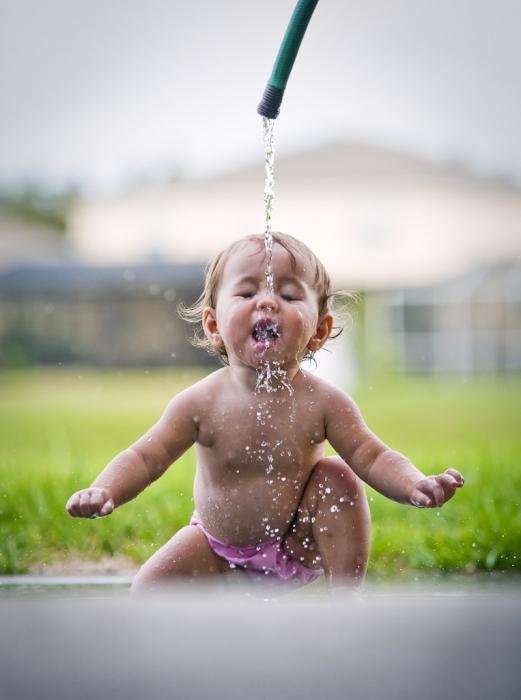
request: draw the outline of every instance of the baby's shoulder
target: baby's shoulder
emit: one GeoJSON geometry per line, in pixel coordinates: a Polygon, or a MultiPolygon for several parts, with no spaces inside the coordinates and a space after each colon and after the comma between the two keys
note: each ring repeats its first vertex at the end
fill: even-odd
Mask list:
{"type": "Polygon", "coordinates": [[[325,412],[340,410],[345,407],[349,407],[354,406],[354,401],[346,392],[318,376],[307,372],[302,372],[303,376],[303,381],[302,388],[304,392],[312,392],[314,396],[314,400],[320,403],[325,412]]]}
{"type": "Polygon", "coordinates": [[[192,385],[185,390],[195,400],[202,400],[206,401],[214,399],[218,396],[226,382],[226,372],[228,368],[222,368],[214,371],[192,385]]]}
{"type": "Polygon", "coordinates": [[[222,370],[217,370],[186,388],[174,396],[170,401],[168,407],[170,409],[187,410],[192,413],[200,413],[208,403],[214,401],[219,392],[222,380],[218,376],[222,370]]]}
{"type": "Polygon", "coordinates": [[[210,373],[189,387],[194,393],[206,393],[217,390],[226,382],[225,376],[228,369],[227,367],[223,367],[210,373]]]}

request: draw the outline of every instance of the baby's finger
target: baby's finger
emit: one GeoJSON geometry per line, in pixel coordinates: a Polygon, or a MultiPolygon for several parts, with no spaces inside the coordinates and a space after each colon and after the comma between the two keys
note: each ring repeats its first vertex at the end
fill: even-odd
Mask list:
{"type": "Polygon", "coordinates": [[[75,492],[69,499],[66,505],[66,509],[69,514],[73,517],[77,517],[79,514],[79,494],[75,492]]]}
{"type": "Polygon", "coordinates": [[[102,507],[99,512],[100,516],[104,516],[108,515],[112,513],[114,509],[114,502],[112,498],[110,498],[110,499],[106,501],[102,507]]]}
{"type": "Polygon", "coordinates": [[[91,502],[91,492],[88,490],[86,490],[81,493],[80,497],[79,510],[81,517],[91,517],[92,513],[91,502]]]}
{"type": "Polygon", "coordinates": [[[454,495],[457,487],[457,483],[454,477],[449,474],[444,473],[436,477],[436,481],[442,488],[444,493],[443,498],[443,502],[450,500],[454,495]]]}
{"type": "Polygon", "coordinates": [[[443,488],[436,480],[432,487],[433,498],[435,503],[436,507],[441,507],[445,501],[445,493],[443,488]]]}
{"type": "Polygon", "coordinates": [[[414,489],[410,499],[411,504],[416,507],[421,508],[427,508],[431,506],[432,502],[430,498],[424,493],[418,489],[414,489]]]}
{"type": "Polygon", "coordinates": [[[90,497],[91,513],[95,513],[98,514],[101,510],[103,506],[108,499],[108,495],[105,491],[100,489],[89,491],[90,497]]]}
{"type": "Polygon", "coordinates": [[[428,477],[428,478],[419,483],[418,487],[431,501],[431,507],[438,507],[442,505],[444,501],[444,492],[442,487],[437,483],[436,478],[432,477],[428,477]]]}
{"type": "Polygon", "coordinates": [[[455,479],[457,486],[458,487],[459,487],[463,486],[464,482],[464,478],[461,473],[457,470],[453,468],[450,468],[445,471],[445,474],[449,474],[455,479]]]}
{"type": "Polygon", "coordinates": [[[455,478],[455,477],[445,472],[435,477],[435,478],[438,483],[444,487],[448,487],[454,489],[456,488],[458,483],[455,478]]]}

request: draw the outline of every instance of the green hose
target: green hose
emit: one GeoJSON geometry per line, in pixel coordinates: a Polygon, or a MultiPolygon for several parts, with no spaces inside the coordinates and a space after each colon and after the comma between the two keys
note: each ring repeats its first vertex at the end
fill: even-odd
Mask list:
{"type": "Polygon", "coordinates": [[[280,106],[286,85],[303,37],[318,0],[299,0],[292,15],[275,61],[272,72],[257,111],[261,115],[274,120],[278,116],[280,106]]]}

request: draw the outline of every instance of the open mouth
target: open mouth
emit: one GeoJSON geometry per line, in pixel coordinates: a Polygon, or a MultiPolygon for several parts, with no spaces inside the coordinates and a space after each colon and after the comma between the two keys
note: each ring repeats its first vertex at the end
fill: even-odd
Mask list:
{"type": "Polygon", "coordinates": [[[256,345],[259,345],[266,348],[273,344],[280,336],[277,322],[268,318],[263,319],[255,323],[252,333],[252,337],[256,345]]]}

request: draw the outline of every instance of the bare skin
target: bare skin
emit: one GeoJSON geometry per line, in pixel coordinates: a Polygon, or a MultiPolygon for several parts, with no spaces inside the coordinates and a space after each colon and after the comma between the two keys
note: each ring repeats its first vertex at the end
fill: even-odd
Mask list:
{"type": "MultiPolygon", "coordinates": [[[[329,312],[319,317],[316,293],[302,260],[292,269],[289,254],[279,245],[274,246],[273,266],[276,285],[274,295],[266,290],[264,271],[264,252],[249,241],[226,263],[218,292],[216,309],[206,308],[203,320],[205,332],[216,348],[225,346],[229,364],[181,393],[171,401],[160,420],[146,434],[110,462],[89,489],[80,490],[70,498],[66,508],[73,517],[105,516],[143,490],[195,443],[197,458],[194,498],[197,511],[207,530],[220,541],[239,547],[253,546],[281,537],[284,551],[310,569],[322,569],[331,586],[358,585],[364,578],[369,554],[370,517],[362,480],[394,501],[419,507],[441,507],[463,484],[463,477],[453,468],[433,477],[426,477],[404,456],[386,446],[366,425],[357,407],[347,394],[301,369],[300,363],[307,349],[318,350],[327,340],[333,323],[329,312]],[[258,369],[268,363],[284,372],[272,382],[273,391],[256,390],[258,369]],[[277,336],[258,340],[258,323],[277,328],[277,336]],[[326,440],[340,456],[324,458],[326,440]]],[[[138,592],[151,589],[177,577],[196,577],[230,573],[228,562],[213,552],[200,528],[188,525],[173,536],[140,570],[132,587],[138,592]]]]}

